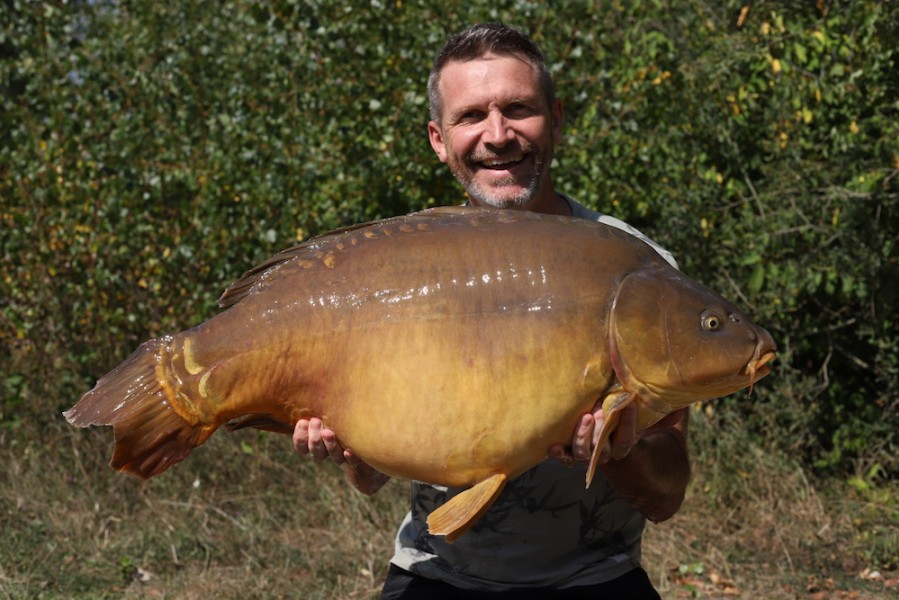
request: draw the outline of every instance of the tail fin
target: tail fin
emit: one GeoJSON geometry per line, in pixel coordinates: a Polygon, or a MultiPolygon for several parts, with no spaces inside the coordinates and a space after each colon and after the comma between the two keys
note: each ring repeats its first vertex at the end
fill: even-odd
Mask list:
{"type": "Polygon", "coordinates": [[[84,395],[71,409],[63,413],[70,424],[82,427],[94,425],[113,425],[116,448],[109,466],[118,471],[124,471],[147,480],[182,460],[196,447],[203,443],[216,428],[192,425],[175,411],[159,381],[157,373],[158,358],[167,341],[154,339],[144,343],[125,361],[98,381],[95,387],[84,395]]]}

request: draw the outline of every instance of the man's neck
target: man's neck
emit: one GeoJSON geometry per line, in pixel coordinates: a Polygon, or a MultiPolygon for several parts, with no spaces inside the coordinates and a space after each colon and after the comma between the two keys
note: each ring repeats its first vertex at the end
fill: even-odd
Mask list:
{"type": "MultiPolygon", "coordinates": [[[[527,210],[547,214],[567,216],[572,216],[572,208],[567,200],[561,195],[551,191],[550,193],[535,198],[525,206],[512,208],[515,210],[527,210]]],[[[470,197],[469,198],[468,204],[472,206],[483,206],[478,202],[470,197]]]]}
{"type": "Polygon", "coordinates": [[[567,216],[572,216],[572,210],[570,204],[562,195],[553,192],[545,197],[540,198],[534,203],[532,207],[528,207],[528,210],[548,214],[567,216]]]}

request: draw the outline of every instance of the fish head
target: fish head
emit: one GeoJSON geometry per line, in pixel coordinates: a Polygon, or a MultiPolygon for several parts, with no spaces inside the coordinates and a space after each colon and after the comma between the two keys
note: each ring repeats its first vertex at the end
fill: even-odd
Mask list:
{"type": "Polygon", "coordinates": [[[731,303],[710,289],[667,266],[653,266],[628,274],[622,281],[615,296],[610,318],[610,342],[613,367],[622,385],[667,413],[697,401],[721,397],[752,385],[770,372],[769,362],[776,357],[776,345],[769,332],[753,323],[731,303]]]}

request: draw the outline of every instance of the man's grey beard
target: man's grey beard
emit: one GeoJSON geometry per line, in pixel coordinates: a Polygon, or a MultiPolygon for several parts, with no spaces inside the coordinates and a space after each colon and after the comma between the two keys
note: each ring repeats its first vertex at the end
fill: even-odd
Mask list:
{"type": "MultiPolygon", "coordinates": [[[[462,184],[468,194],[477,204],[489,206],[496,208],[518,208],[528,205],[537,193],[543,178],[544,168],[543,160],[536,158],[534,173],[523,190],[517,195],[510,198],[506,197],[501,199],[490,196],[490,191],[472,181],[465,181],[457,169],[451,166],[451,170],[456,179],[462,184]]],[[[499,181],[500,186],[516,182],[513,176],[499,181]]]]}

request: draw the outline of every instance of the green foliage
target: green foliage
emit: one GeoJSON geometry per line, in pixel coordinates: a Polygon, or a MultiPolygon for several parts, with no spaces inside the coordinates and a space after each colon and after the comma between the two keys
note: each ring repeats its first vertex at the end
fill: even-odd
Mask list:
{"type": "Polygon", "coordinates": [[[741,2],[660,1],[572,3],[404,1],[338,2],[292,0],[225,3],[213,10],[199,3],[109,2],[40,3],[9,0],[0,17],[0,335],[4,368],[0,420],[7,429],[26,419],[49,421],[145,338],[191,325],[213,314],[216,295],[235,277],[271,253],[324,229],[461,200],[461,191],[427,145],[425,83],[430,63],[446,35],[479,20],[502,20],[525,27],[545,48],[566,107],[567,139],[557,155],[557,186],[588,204],[629,220],[675,251],[685,270],[735,300],[775,334],[782,351],[775,373],[749,397],[737,396],[720,405],[763,442],[779,445],[820,468],[896,475],[899,444],[899,266],[897,262],[899,145],[898,4],[876,2],[836,3],[757,2],[740,18],[741,2]]]}
{"type": "Polygon", "coordinates": [[[551,53],[560,61],[559,86],[568,101],[568,142],[561,152],[558,180],[562,188],[640,226],[674,250],[686,271],[736,300],[775,334],[782,352],[773,378],[761,385],[753,401],[731,398],[727,403],[760,438],[772,438],[820,468],[867,468],[875,463],[895,475],[899,402],[899,332],[897,325],[899,204],[896,176],[899,165],[899,78],[895,40],[899,30],[899,10],[890,3],[806,4],[773,2],[716,6],[700,2],[614,3],[564,19],[565,34],[551,53]],[[737,25],[742,6],[749,6],[748,16],[737,25]]]}

